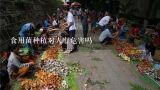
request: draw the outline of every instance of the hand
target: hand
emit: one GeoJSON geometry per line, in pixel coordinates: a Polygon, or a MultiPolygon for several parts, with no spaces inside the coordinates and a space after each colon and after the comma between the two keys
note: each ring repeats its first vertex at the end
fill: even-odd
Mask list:
{"type": "Polygon", "coordinates": [[[31,65],[33,65],[36,64],[32,61],[28,63],[31,65]]]}
{"type": "Polygon", "coordinates": [[[66,28],[65,26],[65,30],[68,30],[69,29],[68,25],[66,28]]]}

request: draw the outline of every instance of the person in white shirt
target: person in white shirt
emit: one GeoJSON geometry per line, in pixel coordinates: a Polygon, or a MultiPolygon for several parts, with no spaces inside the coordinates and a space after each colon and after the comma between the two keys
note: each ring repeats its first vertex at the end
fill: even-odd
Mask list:
{"type": "Polygon", "coordinates": [[[106,29],[100,34],[99,39],[100,43],[103,43],[107,40],[105,39],[110,40],[108,39],[112,38],[112,35],[110,31],[108,30],[110,29],[106,29]]]}
{"type": "Polygon", "coordinates": [[[98,24],[100,27],[102,31],[106,29],[106,24],[107,26],[111,18],[108,14],[108,12],[105,12],[105,16],[98,22],[98,24]]]}
{"type": "MultiPolygon", "coordinates": [[[[66,8],[64,11],[65,14],[67,14],[66,20],[68,25],[67,27],[69,31],[69,39],[75,38],[76,26],[74,17],[72,13],[72,10],[71,12],[69,8],[66,8]]],[[[72,40],[67,40],[67,48],[65,52],[63,53],[71,53],[72,52],[74,48],[73,49],[74,44],[70,41],[72,40]]]]}
{"type": "Polygon", "coordinates": [[[59,20],[56,14],[55,13],[52,17],[52,24],[53,28],[59,28],[59,24],[60,24],[59,20]]]}
{"type": "Polygon", "coordinates": [[[29,66],[35,64],[33,62],[25,63],[21,63],[20,61],[21,59],[18,54],[19,50],[19,47],[16,45],[12,45],[11,50],[11,51],[10,55],[8,59],[7,70],[11,79],[13,78],[13,77],[18,79],[19,78],[24,75],[29,71],[29,66]]]}
{"type": "Polygon", "coordinates": [[[111,31],[108,29],[106,29],[102,32],[101,33],[99,37],[99,42],[104,45],[105,45],[110,42],[113,38],[117,37],[118,34],[117,34],[115,30],[112,34],[111,31]]]}
{"type": "Polygon", "coordinates": [[[76,26],[74,17],[72,13],[69,9],[70,8],[66,8],[64,11],[64,13],[68,14],[67,15],[67,18],[66,18],[68,26],[69,32],[69,37],[72,38],[72,37],[75,38],[76,26]]]}

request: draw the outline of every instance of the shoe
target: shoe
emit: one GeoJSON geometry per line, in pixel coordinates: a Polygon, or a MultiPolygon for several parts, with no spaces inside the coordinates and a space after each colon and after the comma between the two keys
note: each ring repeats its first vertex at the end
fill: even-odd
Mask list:
{"type": "Polygon", "coordinates": [[[105,43],[102,44],[103,47],[107,47],[108,45],[105,43]]]}
{"type": "Polygon", "coordinates": [[[63,53],[68,54],[71,52],[68,50],[67,50],[63,53]]]}
{"type": "Polygon", "coordinates": [[[17,78],[18,83],[19,82],[25,80],[22,78],[17,78]]]}

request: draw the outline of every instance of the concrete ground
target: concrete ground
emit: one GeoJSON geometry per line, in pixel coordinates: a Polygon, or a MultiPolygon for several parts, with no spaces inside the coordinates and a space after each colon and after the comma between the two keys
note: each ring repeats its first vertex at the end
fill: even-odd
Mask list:
{"type": "MultiPolygon", "coordinates": [[[[147,85],[142,82],[132,71],[131,66],[129,62],[124,62],[120,60],[120,58],[113,54],[111,50],[109,48],[107,49],[102,50],[104,48],[101,48],[101,50],[95,50],[92,47],[92,52],[88,51],[84,51],[80,49],[83,49],[79,47],[79,51],[69,54],[65,54],[64,60],[67,62],[74,63],[79,62],[82,67],[87,69],[88,71],[88,73],[87,74],[77,75],[77,81],[79,88],[79,90],[131,90],[132,87],[131,87],[130,83],[139,85],[143,87],[147,88],[147,90],[154,90],[147,85]],[[85,88],[84,84],[88,81],[91,83],[85,88]]],[[[78,25],[77,23],[78,29],[76,34],[78,37],[82,36],[82,30],[79,22],[78,25]]],[[[98,34],[93,34],[89,32],[89,36],[91,36],[93,40],[97,42],[98,36],[98,34]]]]}
{"type": "Polygon", "coordinates": [[[120,60],[119,61],[119,57],[117,57],[110,51],[112,50],[93,50],[93,52],[81,52],[81,51],[66,55],[65,56],[65,61],[68,62],[77,63],[75,62],[80,62],[80,65],[84,68],[86,68],[89,72],[88,71],[87,75],[81,74],[83,75],[78,75],[77,79],[80,90],[85,90],[84,85],[88,79],[89,77],[92,81],[93,82],[98,82],[97,84],[93,85],[89,85],[87,89],[86,90],[127,90],[131,90],[131,86],[130,83],[135,84],[137,84],[141,86],[150,89],[148,90],[152,90],[146,85],[132,72],[130,64],[128,62],[124,62],[120,60]],[[100,84],[103,83],[105,83],[104,84],[100,84]],[[108,82],[106,83],[103,82],[108,82]]]}

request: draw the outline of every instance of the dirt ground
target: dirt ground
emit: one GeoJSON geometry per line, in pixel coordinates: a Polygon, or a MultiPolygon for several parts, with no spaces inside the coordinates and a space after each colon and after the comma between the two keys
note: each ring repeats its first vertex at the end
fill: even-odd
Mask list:
{"type": "MultiPolygon", "coordinates": [[[[79,62],[82,67],[87,69],[88,70],[87,74],[77,75],[77,81],[79,88],[79,90],[131,90],[131,86],[130,83],[135,84],[137,84],[143,87],[147,88],[147,90],[154,90],[147,85],[142,82],[132,71],[131,66],[129,62],[124,62],[118,59],[120,59],[120,58],[113,54],[111,50],[107,49],[101,50],[93,50],[92,48],[92,52],[88,51],[84,51],[79,48],[79,51],[69,54],[65,54],[64,61],[69,62],[79,62]],[[85,84],[87,80],[91,82],[93,83],[88,85],[85,89],[84,83],[85,84]]],[[[77,37],[82,36],[81,26],[79,26],[80,24],[78,25],[78,29],[76,35],[79,36],[77,37]]],[[[97,41],[98,37],[98,35],[89,33],[89,37],[90,35],[94,41],[97,41]]]]}

